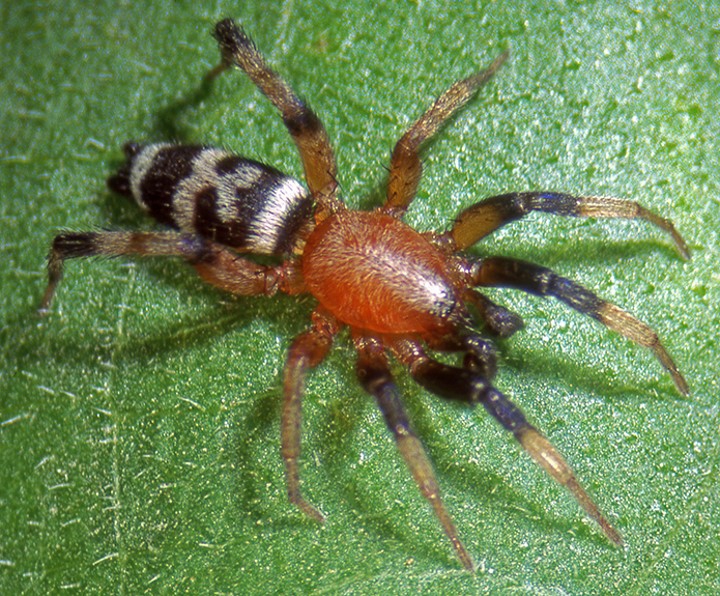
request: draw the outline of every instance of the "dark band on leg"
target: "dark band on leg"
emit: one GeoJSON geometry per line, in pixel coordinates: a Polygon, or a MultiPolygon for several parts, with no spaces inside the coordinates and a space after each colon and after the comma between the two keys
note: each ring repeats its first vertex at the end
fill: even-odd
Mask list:
{"type": "Polygon", "coordinates": [[[389,429],[393,435],[397,446],[421,493],[430,504],[444,531],[450,540],[460,561],[467,570],[474,571],[474,565],[469,554],[460,539],[452,518],[442,502],[439,486],[431,463],[420,441],[412,430],[397,389],[388,366],[382,345],[377,339],[371,337],[355,336],[355,342],[359,356],[357,367],[358,377],[365,390],[374,397],[389,429]]]}
{"type": "Polygon", "coordinates": [[[683,258],[689,258],[689,248],[670,220],[661,217],[637,203],[638,202],[608,197],[576,196],[563,193],[547,192],[519,192],[490,197],[473,205],[461,212],[449,234],[458,249],[464,249],[501,227],[519,219],[534,211],[543,212],[559,216],[605,218],[643,219],[667,232],[672,238],[683,258]]]}
{"type": "Polygon", "coordinates": [[[588,494],[580,485],[571,468],[557,450],[539,431],[529,424],[521,410],[506,397],[485,380],[467,371],[436,362],[419,353],[412,356],[400,347],[413,377],[429,390],[443,398],[459,400],[474,405],[480,402],[489,413],[507,430],[513,433],[514,437],[527,452],[555,481],[568,488],[578,503],[600,526],[607,537],[618,546],[623,543],[620,535],[602,514],[597,506],[588,494]]]}

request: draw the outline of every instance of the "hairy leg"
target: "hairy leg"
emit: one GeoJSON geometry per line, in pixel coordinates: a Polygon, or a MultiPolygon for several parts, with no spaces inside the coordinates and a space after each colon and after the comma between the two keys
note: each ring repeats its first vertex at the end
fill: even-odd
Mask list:
{"type": "Polygon", "coordinates": [[[569,465],[549,441],[534,427],[528,422],[521,410],[484,378],[472,370],[450,366],[439,362],[426,355],[418,343],[400,339],[392,345],[393,350],[408,368],[414,379],[428,390],[443,398],[460,401],[473,406],[480,404],[507,430],[513,433],[514,437],[528,453],[554,480],[568,489],[585,512],[597,522],[607,537],[617,545],[622,545],[622,538],[602,514],[597,506],[578,481],[569,465]]]}
{"type": "Polygon", "coordinates": [[[302,399],[307,371],[320,363],[328,353],[339,327],[335,320],[317,309],[312,316],[312,325],[310,329],[296,338],[293,342],[289,350],[284,370],[284,398],[281,425],[281,454],[285,464],[287,488],[289,500],[308,516],[320,522],[324,522],[324,516],[302,496],[300,488],[299,468],[298,463],[301,450],[301,437],[302,399]]]}
{"type": "Polygon", "coordinates": [[[386,203],[383,208],[388,212],[397,216],[402,216],[415,196],[422,172],[422,165],[420,157],[420,151],[422,144],[436,134],[443,124],[467,103],[475,94],[497,71],[508,58],[509,54],[506,50],[485,70],[455,83],[440,96],[433,104],[411,127],[398,141],[392,154],[386,203]]]}
{"type": "Polygon", "coordinates": [[[272,295],[279,289],[283,289],[285,274],[281,266],[276,268],[263,266],[242,258],[232,251],[223,246],[193,234],[174,232],[104,232],[63,233],[56,236],[52,244],[48,259],[48,284],[39,308],[41,315],[48,311],[63,273],[64,261],[68,259],[96,256],[119,256],[126,255],[172,257],[182,257],[196,268],[205,281],[232,293],[242,295],[272,295]]]}
{"type": "Polygon", "coordinates": [[[550,269],[516,259],[501,257],[490,257],[483,259],[479,259],[473,263],[471,276],[473,285],[500,287],[508,287],[543,296],[551,296],[560,300],[574,309],[595,319],[610,329],[617,332],[634,342],[651,350],[662,365],[671,375],[677,388],[685,396],[689,391],[687,383],[653,329],[635,317],[613,304],[602,299],[582,286],[566,278],[559,276],[550,269]]]}
{"type": "Polygon", "coordinates": [[[222,62],[208,74],[208,78],[213,78],[234,64],[244,71],[253,82],[280,112],[287,128],[298,148],[305,172],[305,177],[310,191],[316,196],[336,187],[336,177],[337,169],[334,155],[325,128],[317,116],[296,94],[290,86],[271,68],[243,29],[230,19],[226,19],[216,24],[214,35],[219,44],[222,62]]]}
{"type": "Polygon", "coordinates": [[[689,249],[671,221],[661,217],[633,201],[607,197],[577,196],[553,192],[520,192],[500,195],[487,198],[469,207],[460,213],[448,235],[454,242],[457,251],[467,248],[494,231],[535,211],[543,212],[559,216],[607,218],[642,219],[647,221],[670,234],[683,258],[689,258],[689,249]]]}
{"type": "Polygon", "coordinates": [[[388,428],[393,435],[397,446],[423,496],[429,502],[463,565],[468,571],[474,571],[474,566],[469,554],[462,543],[450,515],[442,502],[439,488],[432,465],[420,441],[411,428],[397,388],[392,377],[381,342],[374,338],[357,335],[354,339],[358,353],[357,374],[364,389],[374,397],[382,413],[388,428]]]}
{"type": "Polygon", "coordinates": [[[523,328],[524,322],[520,316],[505,307],[495,303],[478,291],[473,288],[469,288],[463,293],[463,298],[474,306],[480,315],[488,331],[501,338],[507,338],[511,336],[516,332],[523,328]]]}

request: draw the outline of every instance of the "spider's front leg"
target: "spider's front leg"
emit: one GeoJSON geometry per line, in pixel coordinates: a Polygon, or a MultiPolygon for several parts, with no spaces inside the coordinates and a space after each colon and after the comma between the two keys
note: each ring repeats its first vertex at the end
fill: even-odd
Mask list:
{"type": "Polygon", "coordinates": [[[665,369],[670,373],[679,392],[686,396],[689,392],[688,385],[656,333],[651,327],[617,306],[600,298],[595,294],[582,286],[566,278],[559,276],[550,269],[528,262],[506,257],[491,257],[477,260],[471,265],[471,276],[473,285],[514,288],[542,296],[551,296],[560,300],[575,310],[593,318],[610,329],[638,344],[650,349],[665,369]]]}
{"type": "Polygon", "coordinates": [[[300,488],[299,468],[298,463],[301,450],[301,439],[302,399],[307,371],[316,366],[325,358],[339,329],[339,324],[328,314],[319,309],[312,313],[312,327],[294,340],[289,350],[284,370],[284,382],[283,386],[284,396],[281,425],[281,454],[285,464],[287,489],[289,500],[305,514],[319,522],[324,522],[324,516],[302,496],[300,488]]]}
{"type": "Polygon", "coordinates": [[[419,439],[412,430],[388,365],[382,344],[379,340],[367,336],[355,335],[354,340],[358,353],[357,373],[363,388],[374,397],[389,429],[393,435],[398,448],[422,494],[430,504],[464,567],[470,571],[474,571],[474,566],[470,556],[460,539],[451,517],[442,501],[439,488],[432,465],[419,439]]]}
{"type": "Polygon", "coordinates": [[[208,74],[208,78],[213,78],[234,64],[244,71],[252,81],[279,111],[288,130],[297,146],[303,163],[306,181],[311,192],[322,201],[323,194],[336,187],[336,179],[337,169],[334,155],[325,128],[318,117],[297,95],[288,84],[270,67],[244,30],[229,18],[216,23],[214,34],[221,50],[221,63],[208,74]]]}
{"type": "Polygon", "coordinates": [[[618,531],[608,522],[592,499],[579,483],[573,471],[555,447],[534,427],[528,422],[521,410],[484,378],[471,369],[454,367],[439,362],[429,357],[417,342],[406,340],[399,340],[392,345],[392,349],[409,369],[411,376],[426,389],[443,398],[461,401],[473,406],[479,403],[507,430],[513,433],[514,437],[535,461],[556,481],[568,489],[585,512],[598,523],[605,534],[612,542],[619,546],[623,544],[622,538],[618,531]]]}
{"type": "Polygon", "coordinates": [[[175,257],[181,257],[194,266],[206,281],[222,289],[238,295],[272,295],[279,289],[290,291],[294,277],[286,273],[283,267],[266,267],[242,258],[228,248],[194,234],[177,232],[137,232],[103,231],[105,232],[65,233],[59,234],[54,239],[48,259],[48,284],[39,308],[41,315],[48,312],[58,284],[61,280],[66,259],[96,256],[107,256],[111,257],[125,255],[175,257]]]}

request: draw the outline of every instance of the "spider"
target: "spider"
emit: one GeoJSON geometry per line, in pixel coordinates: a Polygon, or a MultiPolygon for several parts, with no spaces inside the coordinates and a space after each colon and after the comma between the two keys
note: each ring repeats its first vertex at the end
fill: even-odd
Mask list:
{"type": "Polygon", "coordinates": [[[301,409],[306,374],[325,359],[339,330],[347,326],[357,352],[356,373],[363,388],[374,398],[404,460],[422,495],[429,502],[463,566],[471,572],[475,567],[442,500],[433,467],[409,421],[390,368],[388,352],[407,369],[412,378],[433,394],[471,406],[482,405],[554,480],[566,487],[613,544],[622,545],[621,535],[604,516],[556,448],[492,382],[496,372],[496,349],[487,337],[508,338],[524,326],[520,316],[487,298],[478,287],[507,287],[557,299],[653,352],[683,395],[688,393],[688,385],[651,327],[578,284],[536,264],[500,256],[475,256],[462,252],[501,227],[536,211],[560,216],[643,219],[669,233],[682,256],[689,259],[688,247],[672,223],[632,201],[597,196],[574,196],[557,192],[515,192],[489,197],[463,210],[447,232],[418,232],[402,221],[415,195],[422,172],[420,149],[456,112],[462,108],[508,59],[508,52],[501,53],[488,68],[450,86],[397,142],[392,153],[385,203],[372,211],[351,210],[338,198],[334,155],[325,128],[317,116],[268,64],[242,28],[228,18],[217,23],[214,30],[222,61],[206,75],[209,82],[234,65],[240,68],[279,111],[301,157],[307,190],[296,180],[267,165],[208,146],[128,143],[124,148],[127,161],[107,182],[111,190],[135,200],[141,208],[173,231],[133,232],[126,231],[62,232],[54,238],[48,260],[49,281],[39,311],[47,313],[67,259],[97,255],[174,256],[188,261],[206,282],[235,295],[311,294],[317,300],[309,328],[291,343],[284,368],[281,443],[289,500],[309,517],[322,523],[324,515],[304,498],[300,485],[301,409]],[[460,366],[449,365],[434,358],[432,352],[458,353],[460,366]],[[277,264],[258,264],[244,254],[275,256],[277,264]],[[485,337],[476,329],[482,323],[485,337]]]}

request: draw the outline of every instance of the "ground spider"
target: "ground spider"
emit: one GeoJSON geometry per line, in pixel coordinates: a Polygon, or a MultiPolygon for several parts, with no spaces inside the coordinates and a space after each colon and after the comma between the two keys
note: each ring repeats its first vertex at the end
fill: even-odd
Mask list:
{"type": "Polygon", "coordinates": [[[505,51],[485,70],[451,85],[399,140],[392,154],[385,204],[373,211],[349,210],[337,197],[336,162],[323,124],[281,77],[270,68],[244,31],[229,19],[217,23],[214,33],[221,52],[221,63],[207,75],[210,80],[234,65],[242,69],[279,111],[301,157],[308,189],[272,167],[207,146],[129,143],[125,147],[127,162],[107,182],[112,190],[133,199],[154,218],[175,231],[61,233],[55,237],[49,256],[49,282],[40,307],[42,313],[49,308],[66,259],[99,255],[175,256],[187,260],[207,282],[236,295],[312,294],[317,300],[310,328],[291,343],[284,370],[281,449],[290,501],[309,517],[323,522],[323,515],[301,496],[299,475],[301,404],[306,373],[325,358],[339,329],[348,326],[358,354],[357,374],[363,387],[375,399],[416,484],[433,509],[465,569],[472,570],[474,565],[441,499],[433,468],[407,417],[386,356],[389,351],[419,384],[442,398],[483,405],[545,471],[568,490],[613,543],[621,545],[623,540],[583,489],[563,457],[510,400],[491,384],[496,371],[496,349],[475,330],[479,319],[489,335],[506,338],[522,328],[522,318],[479,293],[478,287],[508,287],[557,299],[650,350],[670,374],[681,394],[688,394],[688,385],[650,326],[574,282],[535,264],[499,256],[476,257],[461,252],[502,226],[535,211],[563,216],[644,219],[669,233],[684,258],[689,256],[686,244],[671,223],[632,201],[549,192],[518,192],[489,197],[463,210],[446,233],[419,233],[401,221],[415,195],[421,175],[420,148],[494,75],[509,56],[505,51]],[[425,349],[461,354],[461,367],[438,362],[425,349]],[[278,257],[278,265],[260,265],[239,255],[246,253],[278,257]]]}

